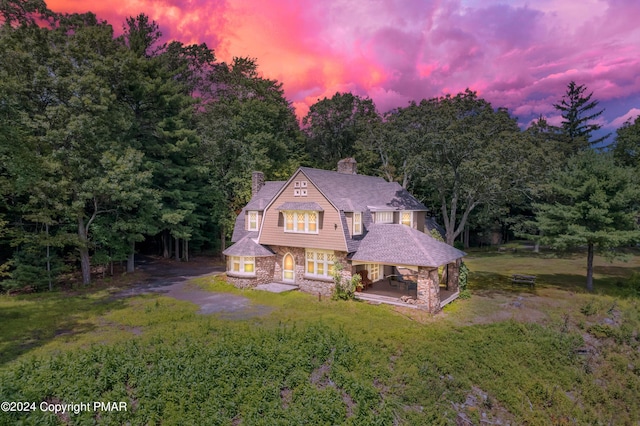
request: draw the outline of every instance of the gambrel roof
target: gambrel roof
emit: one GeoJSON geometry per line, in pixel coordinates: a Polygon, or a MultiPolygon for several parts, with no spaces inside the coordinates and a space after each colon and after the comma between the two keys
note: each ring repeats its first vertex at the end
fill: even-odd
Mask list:
{"type": "Polygon", "coordinates": [[[397,182],[388,182],[380,177],[352,174],[345,174],[332,171],[301,167],[300,169],[327,198],[333,204],[340,210],[347,212],[364,211],[370,206],[374,206],[379,210],[405,210],[424,211],[429,210],[397,182]]]}

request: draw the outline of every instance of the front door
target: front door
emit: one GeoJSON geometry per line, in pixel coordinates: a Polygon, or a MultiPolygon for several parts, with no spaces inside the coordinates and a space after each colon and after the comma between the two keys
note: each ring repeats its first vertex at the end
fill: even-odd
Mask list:
{"type": "Polygon", "coordinates": [[[295,264],[293,256],[288,252],[283,259],[283,281],[290,282],[295,282],[295,264]]]}

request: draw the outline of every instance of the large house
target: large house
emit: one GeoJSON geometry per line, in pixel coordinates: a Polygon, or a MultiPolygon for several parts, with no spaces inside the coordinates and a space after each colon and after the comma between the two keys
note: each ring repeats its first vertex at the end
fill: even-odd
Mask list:
{"type": "Polygon", "coordinates": [[[388,182],[381,178],[356,174],[356,160],[349,158],[338,162],[338,172],[300,167],[288,181],[265,181],[262,173],[254,172],[252,176],[252,198],[237,218],[232,238],[233,245],[226,250],[228,280],[238,287],[245,288],[270,283],[286,283],[298,286],[300,290],[315,294],[330,295],[335,285],[332,276],[335,265],[339,262],[343,265],[342,276],[347,279],[356,273],[361,275],[374,293],[377,282],[402,289],[420,306],[435,313],[441,308],[441,292],[456,296],[458,289],[458,270],[456,262],[464,253],[429,236],[427,208],[396,182],[388,182]]]}

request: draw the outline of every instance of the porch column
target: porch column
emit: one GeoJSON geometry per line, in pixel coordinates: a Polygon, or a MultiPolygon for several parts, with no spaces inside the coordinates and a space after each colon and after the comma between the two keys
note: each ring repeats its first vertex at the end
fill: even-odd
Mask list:
{"type": "Polygon", "coordinates": [[[432,313],[437,313],[440,309],[439,281],[438,268],[429,268],[420,266],[418,270],[417,296],[418,304],[423,306],[422,307],[432,313]]]}
{"type": "Polygon", "coordinates": [[[455,261],[457,262],[453,262],[446,265],[447,269],[447,290],[450,291],[457,292],[459,284],[459,272],[461,260],[459,259],[455,261]]]}

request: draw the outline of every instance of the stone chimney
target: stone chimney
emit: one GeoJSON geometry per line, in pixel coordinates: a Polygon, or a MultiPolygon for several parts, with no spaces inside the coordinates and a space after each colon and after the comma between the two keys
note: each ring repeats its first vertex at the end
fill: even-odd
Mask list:
{"type": "Polygon", "coordinates": [[[355,159],[351,157],[340,160],[338,163],[337,169],[338,173],[347,174],[357,174],[357,163],[355,159]]]}
{"type": "Polygon", "coordinates": [[[265,181],[264,173],[258,171],[254,171],[253,173],[252,171],[252,197],[254,197],[264,185],[265,181]]]}

